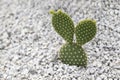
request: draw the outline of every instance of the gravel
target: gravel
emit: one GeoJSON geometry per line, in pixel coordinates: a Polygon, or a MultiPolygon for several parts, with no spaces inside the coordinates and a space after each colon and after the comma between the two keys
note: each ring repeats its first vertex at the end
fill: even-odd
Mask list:
{"type": "Polygon", "coordinates": [[[118,0],[0,0],[0,80],[120,80],[120,1],[118,0]],[[62,63],[62,62],[57,59],[59,52],[58,52],[60,48],[65,42],[62,37],[57,34],[54,30],[51,23],[51,16],[48,11],[52,9],[57,10],[57,9],[61,9],[69,14],[74,22],[75,26],[80,20],[84,19],[89,18],[95,19],[97,22],[97,34],[94,39],[84,45],[83,46],[84,49],[88,56],[88,64],[86,68],[74,66],[70,66],[62,63]]]}

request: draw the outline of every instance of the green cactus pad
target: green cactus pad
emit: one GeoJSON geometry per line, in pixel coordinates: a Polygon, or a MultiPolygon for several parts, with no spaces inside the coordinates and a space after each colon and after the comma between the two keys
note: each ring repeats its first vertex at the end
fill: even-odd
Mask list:
{"type": "Polygon", "coordinates": [[[64,13],[60,10],[59,10],[56,12],[52,10],[52,11],[49,12],[52,14],[53,14],[52,19],[52,24],[57,33],[63,37],[67,42],[72,43],[73,39],[74,31],[74,25],[72,19],[65,13],[64,13]]]}
{"type": "Polygon", "coordinates": [[[75,31],[77,43],[78,44],[82,45],[86,43],[91,40],[92,40],[96,33],[96,22],[94,20],[86,19],[87,20],[82,20],[76,27],[75,31]]]}
{"type": "Polygon", "coordinates": [[[71,44],[68,43],[66,44],[62,47],[61,46],[60,53],[60,59],[63,63],[71,65],[84,66],[84,68],[87,64],[87,58],[86,54],[82,48],[82,47],[76,44],[77,43],[73,43],[71,44]]]}

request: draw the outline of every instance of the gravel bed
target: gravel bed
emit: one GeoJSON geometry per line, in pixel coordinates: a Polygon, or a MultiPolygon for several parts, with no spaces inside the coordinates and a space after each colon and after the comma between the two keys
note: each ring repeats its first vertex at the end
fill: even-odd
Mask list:
{"type": "Polygon", "coordinates": [[[120,0],[0,0],[0,80],[120,80],[120,0]],[[95,19],[97,22],[97,34],[94,39],[84,45],[83,47],[88,57],[88,64],[86,68],[74,66],[70,66],[62,63],[61,61],[57,59],[58,57],[59,52],[58,52],[60,48],[65,42],[62,37],[57,34],[54,30],[51,23],[51,15],[49,14],[49,10],[50,10],[52,9],[56,10],[61,9],[69,14],[74,22],[74,24],[77,24],[80,20],[88,18],[95,19]]]}

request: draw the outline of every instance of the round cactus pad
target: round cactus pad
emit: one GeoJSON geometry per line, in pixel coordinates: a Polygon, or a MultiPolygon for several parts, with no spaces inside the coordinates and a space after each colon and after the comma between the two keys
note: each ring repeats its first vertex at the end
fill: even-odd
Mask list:
{"type": "Polygon", "coordinates": [[[66,43],[68,44],[63,45],[63,47],[61,47],[60,52],[60,59],[63,63],[71,65],[84,66],[88,65],[87,64],[87,57],[82,47],[74,43],[72,44],[66,43]]]}

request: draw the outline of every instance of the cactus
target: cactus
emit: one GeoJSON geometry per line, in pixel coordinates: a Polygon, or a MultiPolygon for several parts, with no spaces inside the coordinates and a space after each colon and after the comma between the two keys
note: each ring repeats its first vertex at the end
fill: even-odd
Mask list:
{"type": "Polygon", "coordinates": [[[69,16],[61,11],[61,10],[56,11],[58,12],[50,11],[51,14],[53,14],[52,20],[52,24],[54,28],[58,33],[60,35],[64,38],[67,42],[72,43],[73,39],[74,31],[74,26],[73,22],[69,16]]]}
{"type": "Polygon", "coordinates": [[[88,20],[84,20],[80,21],[78,25],[76,26],[75,31],[77,43],[78,44],[82,45],[89,41],[95,36],[96,32],[96,22],[94,20],[86,19],[88,20]]]}
{"type": "Polygon", "coordinates": [[[56,11],[56,12],[52,10],[52,11],[49,12],[53,15],[52,18],[52,24],[56,32],[63,37],[64,41],[65,39],[67,43],[62,46],[60,50],[60,53],[59,58],[63,63],[71,65],[82,66],[86,67],[87,63],[87,56],[85,52],[82,47],[82,45],[86,43],[91,40],[92,40],[96,33],[96,22],[94,20],[88,19],[80,21],[76,27],[74,27],[74,24],[71,18],[65,13],[60,10],[56,11]],[[76,37],[76,42],[73,42],[73,37],[74,33],[76,37]]]}
{"type": "Polygon", "coordinates": [[[87,63],[87,58],[85,53],[82,47],[76,44],[77,43],[71,43],[73,44],[66,43],[60,50],[61,55],[60,53],[60,59],[61,59],[63,63],[71,65],[75,65],[80,66],[78,65],[85,66],[87,63]]]}

